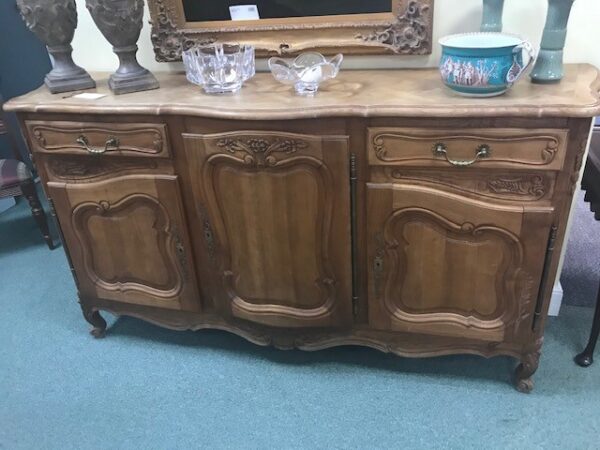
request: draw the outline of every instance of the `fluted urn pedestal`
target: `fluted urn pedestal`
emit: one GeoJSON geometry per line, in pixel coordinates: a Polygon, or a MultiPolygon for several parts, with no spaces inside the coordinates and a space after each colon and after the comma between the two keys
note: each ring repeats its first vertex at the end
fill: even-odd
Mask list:
{"type": "Polygon", "coordinates": [[[159,88],[159,83],[152,73],[140,65],[136,58],[136,54],[138,49],[137,44],[142,27],[144,0],[86,0],[86,5],[94,21],[104,36],[113,46],[113,50],[119,58],[119,69],[109,77],[109,87],[116,94],[122,94],[159,88]]]}
{"type": "Polygon", "coordinates": [[[77,23],[77,13],[75,0],[18,0],[17,5],[26,24],[33,33],[46,44],[51,60],[53,69],[45,76],[45,84],[52,93],[59,93],[78,90],[82,90],[96,87],[95,82],[85,70],[75,64],[72,58],[72,50],[71,43],[77,23]]]}

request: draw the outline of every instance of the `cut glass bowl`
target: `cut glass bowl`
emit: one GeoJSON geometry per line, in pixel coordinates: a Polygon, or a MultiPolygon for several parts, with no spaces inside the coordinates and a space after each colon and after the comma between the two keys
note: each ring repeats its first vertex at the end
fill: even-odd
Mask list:
{"type": "Polygon", "coordinates": [[[183,52],[182,57],[187,79],[192,83],[201,86],[208,93],[238,92],[244,82],[255,75],[255,60],[254,47],[248,45],[230,44],[211,44],[202,46],[197,46],[183,52]]]}
{"type": "Polygon", "coordinates": [[[322,82],[336,77],[338,73],[343,59],[343,55],[339,54],[328,60],[321,54],[314,52],[300,54],[293,62],[289,63],[283,59],[278,57],[273,57],[269,59],[268,64],[272,74],[276,80],[284,84],[293,85],[297,94],[311,96],[317,92],[319,87],[322,82]]]}

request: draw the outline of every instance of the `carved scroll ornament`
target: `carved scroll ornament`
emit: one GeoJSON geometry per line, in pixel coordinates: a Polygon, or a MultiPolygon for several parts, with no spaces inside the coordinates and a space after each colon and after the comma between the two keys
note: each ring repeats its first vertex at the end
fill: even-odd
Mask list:
{"type": "Polygon", "coordinates": [[[162,62],[180,61],[182,52],[196,45],[218,42],[236,42],[254,45],[259,56],[278,54],[293,55],[303,51],[315,50],[326,53],[393,53],[405,55],[418,54],[430,54],[432,47],[433,5],[434,0],[390,0],[391,10],[388,19],[373,18],[381,14],[356,14],[354,19],[332,17],[331,21],[324,21],[304,23],[282,21],[243,25],[236,24],[211,26],[209,22],[187,24],[181,0],[149,0],[152,22],[152,30],[151,37],[157,61],[162,62]]]}
{"type": "Polygon", "coordinates": [[[396,53],[409,54],[417,54],[428,53],[424,51],[430,45],[431,35],[431,25],[430,6],[419,1],[415,0],[411,0],[408,5],[405,11],[400,11],[395,22],[385,29],[373,31],[371,34],[365,35],[360,34],[356,37],[367,43],[384,46],[396,53]]]}
{"type": "Polygon", "coordinates": [[[197,44],[207,43],[211,40],[197,41],[187,37],[182,30],[178,29],[171,18],[172,14],[163,0],[155,0],[156,13],[152,23],[151,40],[154,48],[156,60],[162,62],[176,61],[181,60],[182,51],[186,50],[197,44]]]}

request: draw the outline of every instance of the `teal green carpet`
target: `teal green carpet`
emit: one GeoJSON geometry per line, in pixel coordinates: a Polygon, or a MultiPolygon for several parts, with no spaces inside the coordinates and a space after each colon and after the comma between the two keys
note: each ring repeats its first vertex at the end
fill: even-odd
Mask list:
{"type": "Polygon", "coordinates": [[[404,359],[368,349],[347,347],[312,353],[257,347],[238,337],[219,331],[172,332],[129,318],[113,319],[105,340],[93,340],[76,304],[75,289],[61,248],[48,252],[23,202],[0,217],[0,449],[137,449],[222,448],[261,449],[316,448],[401,449],[467,448],[532,449],[541,448],[600,449],[600,363],[586,370],[575,366],[571,359],[587,339],[592,310],[567,306],[559,319],[551,320],[533,394],[518,394],[509,383],[513,362],[510,358],[486,359],[462,356],[417,360],[404,359]]]}

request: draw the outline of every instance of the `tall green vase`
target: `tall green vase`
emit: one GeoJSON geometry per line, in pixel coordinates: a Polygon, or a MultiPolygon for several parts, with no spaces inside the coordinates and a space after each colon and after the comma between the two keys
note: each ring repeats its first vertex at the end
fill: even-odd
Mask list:
{"type": "Polygon", "coordinates": [[[483,12],[481,26],[480,30],[483,32],[501,32],[503,27],[502,20],[504,0],[483,0],[483,12]]]}
{"type": "Polygon", "coordinates": [[[566,39],[568,21],[574,0],[548,0],[548,10],[546,22],[542,38],[541,47],[536,63],[530,75],[533,83],[555,83],[560,82],[564,75],[563,62],[563,51],[566,39]]]}

